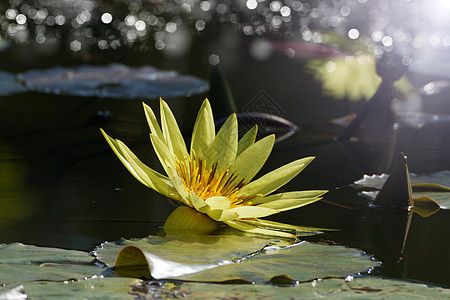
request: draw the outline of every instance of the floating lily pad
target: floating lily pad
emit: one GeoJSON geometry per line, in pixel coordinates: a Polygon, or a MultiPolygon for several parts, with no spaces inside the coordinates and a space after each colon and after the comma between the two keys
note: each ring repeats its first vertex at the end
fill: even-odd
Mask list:
{"type": "Polygon", "coordinates": [[[302,242],[291,246],[282,248],[276,247],[271,247],[257,255],[248,258],[238,263],[220,266],[220,267],[188,275],[183,279],[201,281],[220,281],[241,278],[252,282],[261,284],[269,281],[275,277],[286,274],[294,280],[310,280],[316,278],[322,278],[332,276],[344,276],[360,272],[364,272],[378,265],[378,263],[362,253],[362,251],[341,246],[334,246],[314,244],[306,242],[302,242]]]}
{"type": "Polygon", "coordinates": [[[24,85],[16,81],[16,76],[12,74],[5,72],[0,72],[0,96],[5,96],[17,93],[22,93],[27,91],[27,90],[24,85]]]}
{"type": "Polygon", "coordinates": [[[0,246],[0,286],[3,285],[10,287],[14,285],[37,280],[54,281],[75,280],[96,275],[100,275],[106,268],[92,264],[94,258],[85,252],[73,250],[67,250],[55,248],[41,247],[17,243],[0,246]]]}
{"type": "Polygon", "coordinates": [[[26,295],[33,298],[40,299],[134,299],[181,299],[290,299],[309,299],[333,297],[343,299],[384,299],[388,298],[437,299],[444,299],[450,297],[450,290],[418,283],[372,277],[350,278],[344,279],[334,278],[304,282],[288,287],[282,287],[270,285],[222,284],[199,283],[193,282],[175,282],[144,281],[136,279],[107,277],[103,278],[98,277],[76,282],[35,282],[17,286],[13,288],[0,288],[0,299],[26,299],[26,295]]]}
{"type": "Polygon", "coordinates": [[[174,71],[164,71],[148,66],[139,67],[139,68],[130,67],[120,64],[111,64],[106,66],[89,66],[85,65],[72,68],[57,67],[45,70],[33,70],[17,75],[19,81],[25,84],[28,89],[35,91],[53,94],[64,94],[76,96],[107,98],[136,99],[154,99],[160,97],[170,97],[187,96],[205,92],[209,89],[206,81],[187,75],[180,75],[174,71]]]}
{"type": "Polygon", "coordinates": [[[321,298],[352,299],[385,299],[389,298],[402,299],[444,299],[450,297],[450,290],[438,287],[430,287],[425,284],[414,283],[403,281],[384,279],[373,277],[362,277],[349,280],[339,279],[313,280],[315,281],[301,283],[293,287],[282,287],[267,285],[261,285],[229,284],[225,285],[221,284],[211,284],[187,282],[177,283],[168,283],[146,282],[145,284],[135,287],[131,293],[139,296],[143,299],[155,299],[152,297],[163,296],[170,298],[209,299],[316,299],[321,298]]]}
{"type": "MultiPolygon", "coordinates": [[[[436,173],[417,175],[419,174],[409,173],[413,191],[413,196],[416,197],[428,196],[434,200],[440,205],[441,209],[450,209],[450,171],[441,171],[436,173]]],[[[364,175],[362,179],[354,182],[355,185],[365,188],[380,189],[384,184],[389,176],[388,174],[383,174],[379,175],[364,175]]],[[[378,191],[364,191],[363,194],[371,198],[376,197],[378,191]]]]}
{"type": "MultiPolygon", "coordinates": [[[[362,256],[359,250],[336,246],[318,245],[304,242],[284,247],[285,242],[266,238],[221,235],[215,236],[153,237],[130,241],[123,240],[120,245],[144,245],[162,256],[164,251],[171,258],[176,257],[186,265],[193,261],[204,263],[215,259],[214,264],[221,260],[228,260],[232,263],[184,277],[207,277],[210,282],[221,276],[236,279],[251,278],[258,284],[223,284],[211,283],[156,281],[145,282],[141,280],[121,277],[106,277],[94,274],[106,268],[91,266],[83,272],[73,266],[74,262],[82,265],[93,258],[86,252],[24,245],[16,243],[0,246],[0,266],[10,266],[7,270],[0,270],[0,299],[81,299],[163,299],[170,298],[213,299],[236,298],[267,299],[308,298],[327,297],[367,299],[392,297],[401,298],[425,298],[442,299],[450,297],[450,290],[423,284],[372,277],[354,277],[346,275],[367,269],[377,264],[366,256],[362,256]],[[250,251],[268,243],[273,243],[282,247],[271,246],[262,250],[250,251]],[[3,280],[6,273],[17,280],[7,282],[3,280]],[[239,269],[232,270],[233,265],[239,269]]],[[[96,253],[107,260],[113,257],[112,253],[118,251],[121,246],[105,243],[96,253]]]]}
{"type": "Polygon", "coordinates": [[[116,274],[122,276],[151,277],[159,279],[163,278],[215,282],[238,280],[247,282],[264,283],[277,276],[286,274],[297,280],[305,280],[330,276],[343,276],[365,271],[379,264],[358,250],[339,246],[327,246],[302,242],[288,246],[282,245],[263,247],[271,243],[270,239],[265,239],[226,235],[220,236],[196,236],[197,240],[189,241],[178,239],[174,237],[169,238],[155,237],[130,241],[122,241],[120,246],[116,245],[106,244],[96,252],[99,259],[111,263],[111,257],[115,257],[119,252],[115,265],[116,274]]]}
{"type": "Polygon", "coordinates": [[[167,260],[182,262],[188,264],[198,264],[209,263],[218,264],[227,261],[231,263],[233,259],[241,258],[251,253],[259,250],[272,243],[282,245],[286,245],[291,244],[269,237],[252,237],[245,235],[181,235],[164,237],[156,236],[150,236],[146,238],[133,240],[123,240],[113,243],[108,242],[104,243],[94,251],[94,255],[101,261],[111,267],[115,264],[119,252],[126,246],[131,246],[138,247],[144,251],[150,252],[154,255],[162,257],[167,260]]]}
{"type": "Polygon", "coordinates": [[[106,299],[135,299],[135,297],[128,293],[132,290],[132,286],[138,285],[141,281],[136,279],[112,277],[99,277],[90,278],[77,281],[49,282],[30,282],[3,290],[0,287],[0,299],[25,299],[29,297],[33,299],[106,299]]]}

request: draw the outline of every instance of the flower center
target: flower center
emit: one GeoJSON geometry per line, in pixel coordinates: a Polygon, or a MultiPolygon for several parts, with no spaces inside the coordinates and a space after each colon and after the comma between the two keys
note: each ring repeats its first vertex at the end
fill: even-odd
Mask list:
{"type": "Polygon", "coordinates": [[[210,197],[217,196],[223,196],[229,198],[231,201],[231,208],[244,205],[246,201],[250,200],[254,196],[248,197],[237,197],[236,194],[246,183],[243,179],[237,180],[238,176],[237,174],[231,173],[227,170],[219,170],[217,167],[217,163],[214,163],[211,168],[207,168],[207,165],[205,161],[191,154],[189,162],[189,167],[177,160],[176,170],[187,189],[191,191],[204,200],[210,197]]]}

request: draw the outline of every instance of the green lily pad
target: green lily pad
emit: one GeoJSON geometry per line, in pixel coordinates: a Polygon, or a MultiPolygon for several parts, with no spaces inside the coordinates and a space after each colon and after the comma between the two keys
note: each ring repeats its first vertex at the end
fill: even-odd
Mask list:
{"type": "Polygon", "coordinates": [[[66,262],[75,263],[90,263],[94,258],[87,253],[82,251],[60,249],[58,248],[42,247],[31,245],[27,245],[20,243],[14,243],[6,245],[0,245],[0,264],[26,264],[57,263],[62,263],[66,262]]]}
{"type": "Polygon", "coordinates": [[[385,299],[389,298],[402,299],[410,298],[415,299],[444,299],[450,297],[450,290],[438,287],[430,287],[425,284],[414,283],[403,281],[384,279],[373,277],[362,277],[360,278],[351,278],[351,280],[339,279],[314,280],[309,282],[304,282],[292,287],[284,287],[268,285],[218,284],[195,283],[191,282],[154,284],[156,282],[147,282],[134,288],[132,293],[146,299],[150,299],[160,295],[173,298],[180,298],[185,297],[189,299],[311,299],[326,298],[349,299],[385,299]]]}
{"type": "Polygon", "coordinates": [[[149,256],[158,254],[160,261],[170,264],[192,267],[196,264],[209,264],[215,267],[177,277],[177,282],[163,281],[155,281],[145,282],[141,280],[121,277],[105,277],[101,274],[106,268],[90,264],[93,258],[86,252],[25,245],[17,243],[0,246],[0,299],[87,299],[163,299],[167,298],[216,299],[244,298],[259,299],[287,299],[328,297],[357,299],[378,298],[413,298],[442,299],[450,297],[450,290],[424,284],[370,277],[354,277],[346,275],[362,272],[378,264],[358,250],[339,246],[329,246],[303,242],[285,246],[290,243],[269,238],[227,235],[208,236],[186,236],[152,237],[136,240],[123,240],[117,244],[105,243],[95,251],[96,255],[113,265],[118,252],[126,247],[152,251],[149,256]],[[218,284],[217,281],[223,281],[228,279],[255,284],[218,284]],[[210,281],[209,283],[183,282],[178,279],[189,280],[210,281]]]}
{"type": "Polygon", "coordinates": [[[99,247],[93,253],[100,261],[111,267],[115,265],[116,259],[120,250],[126,246],[134,246],[170,261],[181,261],[185,263],[196,264],[213,263],[217,264],[226,261],[230,263],[237,258],[241,258],[270,244],[288,245],[290,243],[281,241],[276,238],[264,237],[258,237],[243,235],[176,235],[164,237],[156,236],[151,236],[142,239],[126,240],[122,240],[115,243],[106,242],[99,247]]]}
{"type": "Polygon", "coordinates": [[[238,278],[261,284],[269,281],[273,278],[285,274],[296,280],[309,280],[317,278],[344,276],[366,271],[378,265],[378,263],[362,253],[360,250],[339,246],[322,245],[305,242],[301,242],[287,247],[269,247],[257,255],[246,258],[239,263],[224,265],[214,269],[207,270],[182,277],[182,279],[200,281],[219,281],[230,280],[238,278]]]}
{"type": "Polygon", "coordinates": [[[70,68],[55,67],[50,69],[42,70],[31,70],[17,75],[18,80],[26,86],[29,90],[52,94],[62,94],[86,97],[112,98],[127,99],[153,99],[159,97],[182,97],[206,92],[209,88],[207,83],[203,80],[190,75],[180,75],[174,71],[163,71],[150,66],[143,66],[138,68],[130,67],[118,63],[102,66],[90,66],[86,65],[70,68]]]}
{"type": "MultiPolygon", "coordinates": [[[[441,171],[434,173],[417,175],[419,174],[409,173],[413,192],[413,197],[418,197],[427,196],[433,199],[439,204],[441,209],[450,209],[450,171],[441,171]]],[[[364,175],[364,177],[354,183],[357,186],[365,188],[380,189],[384,184],[389,176],[386,173],[381,175],[364,175]]],[[[363,194],[371,198],[376,197],[378,191],[364,191],[363,194]]]]}
{"type": "Polygon", "coordinates": [[[135,297],[129,293],[133,287],[143,282],[140,280],[127,278],[111,277],[96,277],[78,281],[48,282],[30,282],[3,290],[0,287],[0,299],[25,299],[29,297],[33,299],[91,299],[135,299],[135,297]]]}
{"type": "Polygon", "coordinates": [[[358,250],[339,246],[328,246],[304,242],[288,245],[284,242],[274,239],[244,236],[222,235],[220,236],[209,236],[151,237],[139,240],[121,241],[120,245],[105,244],[95,252],[98,259],[110,265],[114,262],[116,255],[115,270],[117,275],[134,277],[171,278],[186,280],[217,282],[235,280],[258,283],[264,283],[277,276],[286,274],[297,280],[305,280],[330,276],[344,276],[366,271],[379,264],[358,250]]]}
{"type": "Polygon", "coordinates": [[[86,252],[53,248],[33,246],[17,243],[6,245],[0,245],[0,285],[11,287],[15,285],[33,281],[54,281],[75,280],[93,276],[95,275],[99,276],[106,268],[93,264],[93,257],[86,252]]]}

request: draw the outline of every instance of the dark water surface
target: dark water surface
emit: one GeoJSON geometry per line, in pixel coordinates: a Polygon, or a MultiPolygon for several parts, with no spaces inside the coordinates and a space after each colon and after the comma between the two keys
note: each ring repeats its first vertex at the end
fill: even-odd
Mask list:
{"type": "MultiPolygon", "coordinates": [[[[101,242],[156,234],[175,204],[137,182],[120,163],[100,134],[99,127],[104,128],[110,135],[123,141],[145,162],[157,169],[161,170],[148,138],[148,130],[140,100],[97,99],[27,92],[0,98],[0,243],[15,242],[72,249],[91,250],[101,242]],[[109,117],[103,118],[105,111],[109,117]]],[[[398,245],[391,245],[382,234],[373,210],[368,207],[369,200],[360,196],[349,185],[363,175],[390,171],[390,163],[402,151],[408,156],[411,172],[432,172],[450,169],[450,131],[448,126],[432,125],[417,129],[385,130],[382,112],[372,117],[376,120],[371,130],[362,129],[359,133],[360,141],[339,143],[332,141],[344,127],[324,125],[326,120],[358,111],[364,103],[334,100],[321,95],[319,86],[311,76],[302,72],[302,62],[275,53],[269,60],[262,62],[252,59],[244,49],[236,53],[237,60],[228,66],[222,62],[239,109],[245,109],[263,90],[280,109],[279,114],[302,128],[293,136],[277,144],[263,171],[268,171],[297,158],[314,155],[318,158],[282,190],[330,189],[323,202],[277,215],[271,219],[296,224],[341,229],[315,238],[362,249],[385,262],[372,273],[382,276],[415,280],[449,286],[450,252],[450,212],[444,209],[426,219],[414,214],[402,262],[396,263],[398,245]]],[[[99,64],[118,62],[131,65],[149,64],[164,69],[172,69],[208,80],[211,68],[207,60],[209,54],[222,51],[215,46],[215,36],[207,36],[195,42],[188,56],[181,58],[172,58],[149,52],[97,53],[90,57],[62,55],[45,60],[31,52],[25,64],[14,52],[14,48],[0,54],[0,60],[4,69],[14,73],[33,68],[49,68],[56,65],[99,64]]],[[[166,99],[188,138],[198,107],[206,95],[197,95],[186,98],[166,99]]],[[[388,226],[395,234],[402,235],[402,214],[393,214],[388,226]]],[[[236,32],[239,41],[245,45],[249,39],[236,32]]],[[[158,100],[145,101],[158,110],[158,100]]]]}

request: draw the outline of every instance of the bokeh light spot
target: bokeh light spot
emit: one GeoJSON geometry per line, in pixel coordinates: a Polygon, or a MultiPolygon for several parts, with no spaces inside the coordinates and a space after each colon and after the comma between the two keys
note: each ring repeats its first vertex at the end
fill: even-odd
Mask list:
{"type": "Polygon", "coordinates": [[[101,17],[101,21],[105,24],[108,24],[112,22],[113,18],[111,14],[109,13],[103,13],[101,17]]]}
{"type": "Polygon", "coordinates": [[[349,30],[348,32],[348,36],[350,39],[354,39],[353,40],[358,38],[360,34],[358,29],[354,28],[353,28],[349,30]]]}

